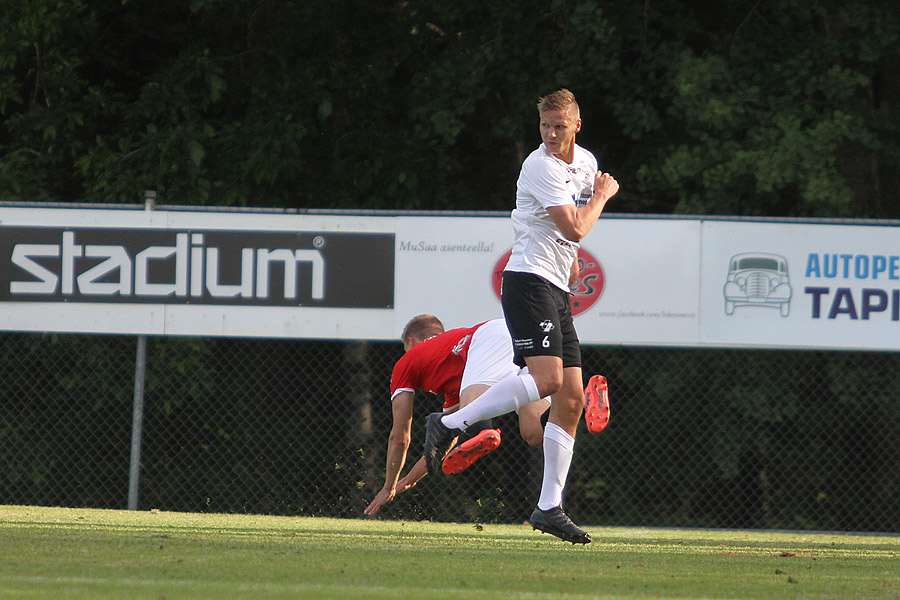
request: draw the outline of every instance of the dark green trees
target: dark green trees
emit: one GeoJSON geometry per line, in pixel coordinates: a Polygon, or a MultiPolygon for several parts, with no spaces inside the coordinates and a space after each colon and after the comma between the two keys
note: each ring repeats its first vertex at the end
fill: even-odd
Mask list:
{"type": "Polygon", "coordinates": [[[584,126],[580,139],[624,185],[610,211],[624,212],[897,218],[900,207],[896,192],[900,148],[899,15],[892,0],[736,2],[728,4],[674,0],[641,3],[580,1],[496,3],[396,2],[225,2],[218,0],[32,2],[8,3],[0,10],[0,186],[4,200],[139,202],[144,189],[157,189],[164,203],[328,208],[509,209],[521,157],[539,143],[534,104],[540,95],[562,86],[571,88],[582,103],[584,126]]]}

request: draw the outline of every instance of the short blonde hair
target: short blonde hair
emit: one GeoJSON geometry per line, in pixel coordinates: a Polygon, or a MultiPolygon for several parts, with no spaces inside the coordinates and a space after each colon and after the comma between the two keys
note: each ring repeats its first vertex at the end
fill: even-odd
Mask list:
{"type": "Polygon", "coordinates": [[[444,333],[444,327],[441,321],[433,315],[427,314],[422,314],[412,318],[405,326],[401,335],[401,340],[405,345],[410,336],[419,340],[423,340],[438,334],[444,333]]]}
{"type": "Polygon", "coordinates": [[[539,114],[551,110],[566,110],[570,107],[574,107],[574,113],[572,116],[576,119],[580,118],[580,110],[577,102],[572,92],[567,89],[563,88],[539,99],[537,106],[539,114]]]}

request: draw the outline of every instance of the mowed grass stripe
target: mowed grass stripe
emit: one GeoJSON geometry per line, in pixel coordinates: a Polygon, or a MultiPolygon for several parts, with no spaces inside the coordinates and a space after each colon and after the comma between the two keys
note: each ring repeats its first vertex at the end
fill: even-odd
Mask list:
{"type": "Polygon", "coordinates": [[[574,547],[522,525],[490,525],[366,520],[17,507],[0,507],[0,597],[111,598],[218,598],[232,595],[257,598],[458,598],[626,598],[900,598],[900,537],[737,531],[624,528],[593,528],[594,544],[574,547]]]}
{"type": "MultiPolygon", "coordinates": [[[[392,594],[404,594],[409,597],[409,591],[401,591],[394,588],[371,586],[355,586],[316,584],[286,584],[278,585],[269,583],[233,584],[229,583],[193,580],[148,580],[126,579],[119,580],[109,579],[98,579],[86,577],[55,578],[39,577],[4,577],[0,574],[0,584],[9,583],[20,583],[29,585],[60,584],[127,587],[140,586],[152,587],[167,586],[202,588],[218,588],[228,592],[258,592],[263,591],[292,593],[323,592],[365,594],[376,594],[380,597],[388,597],[392,594]]],[[[461,597],[472,598],[493,597],[497,594],[491,591],[465,590],[448,588],[440,589],[416,588],[415,598],[422,594],[437,597],[461,597]]],[[[561,597],[557,592],[506,592],[506,597],[537,600],[561,597]]],[[[574,600],[602,598],[606,596],[592,594],[566,594],[566,598],[574,600]]],[[[31,593],[38,594],[32,588],[31,593]]]]}

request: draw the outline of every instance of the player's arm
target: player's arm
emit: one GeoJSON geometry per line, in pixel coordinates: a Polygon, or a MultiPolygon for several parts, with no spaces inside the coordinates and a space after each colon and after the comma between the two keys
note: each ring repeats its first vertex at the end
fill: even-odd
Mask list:
{"type": "Polygon", "coordinates": [[[598,171],[595,175],[592,198],[578,210],[574,204],[547,207],[547,212],[565,238],[570,241],[579,242],[587,235],[594,225],[602,212],[608,200],[616,194],[619,188],[618,182],[609,174],[598,171]]]}
{"type": "Polygon", "coordinates": [[[423,455],[415,464],[406,475],[397,484],[396,489],[396,493],[400,493],[414,487],[419,480],[427,474],[427,468],[425,459],[423,455]]]}
{"type": "Polygon", "coordinates": [[[399,475],[405,462],[407,451],[410,443],[414,393],[410,391],[401,391],[394,398],[392,402],[393,423],[388,442],[386,463],[385,480],[383,487],[365,510],[365,515],[375,515],[381,506],[394,499],[399,475]]]}

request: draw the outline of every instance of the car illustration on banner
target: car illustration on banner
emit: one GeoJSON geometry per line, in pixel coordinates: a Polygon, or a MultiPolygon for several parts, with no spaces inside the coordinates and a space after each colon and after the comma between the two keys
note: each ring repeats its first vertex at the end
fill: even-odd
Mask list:
{"type": "Polygon", "coordinates": [[[734,254],[729,262],[727,280],[724,287],[725,313],[732,316],[736,307],[749,306],[760,306],[778,308],[782,317],[788,317],[792,293],[788,273],[788,264],[785,258],[775,254],[760,252],[734,254]]]}

